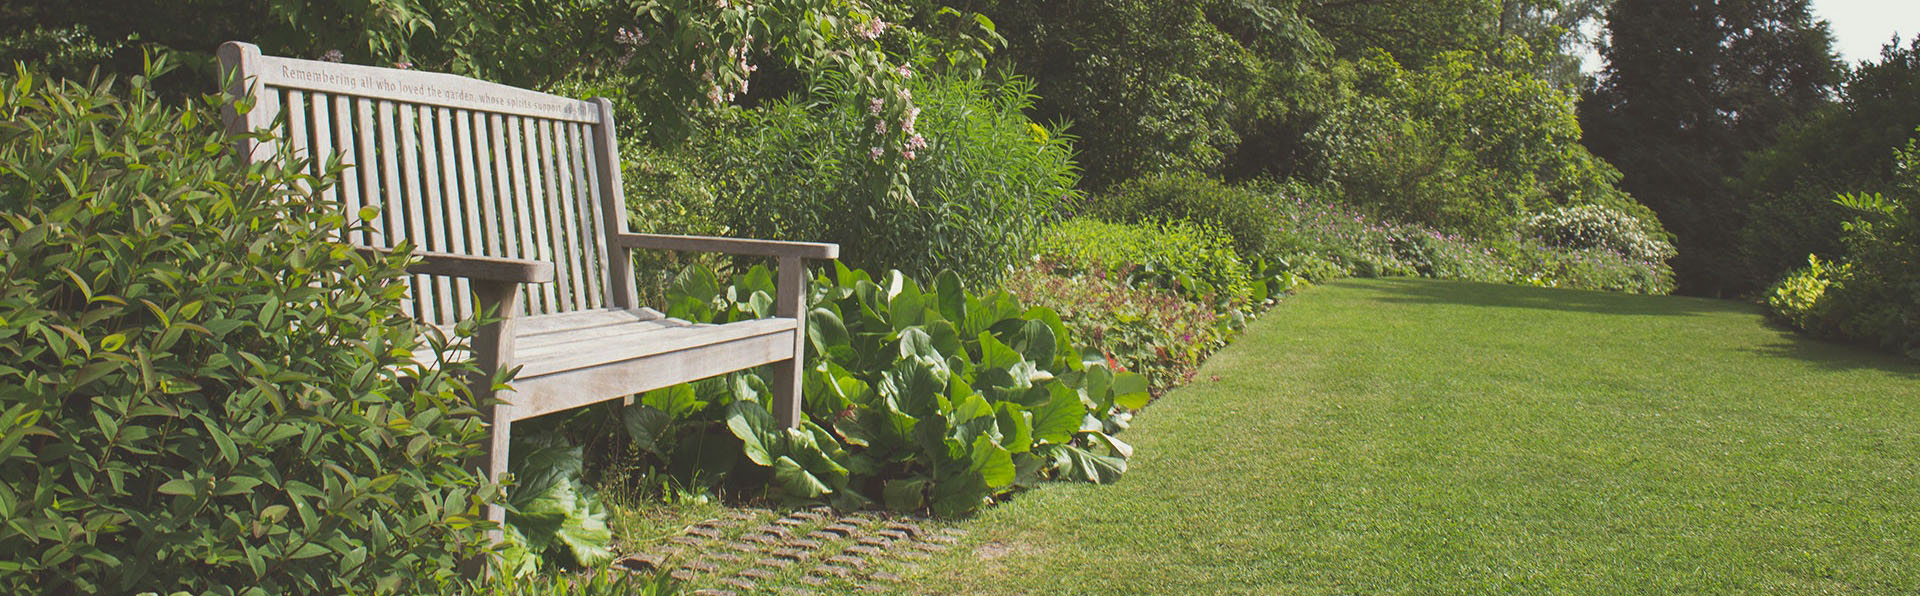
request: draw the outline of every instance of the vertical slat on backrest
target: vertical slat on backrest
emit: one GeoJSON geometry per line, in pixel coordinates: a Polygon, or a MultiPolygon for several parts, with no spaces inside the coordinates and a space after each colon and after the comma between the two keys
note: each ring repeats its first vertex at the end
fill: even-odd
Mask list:
{"type": "Polygon", "coordinates": [[[573,304],[573,293],[568,282],[571,276],[570,257],[564,230],[564,215],[558,212],[558,206],[561,202],[556,191],[557,172],[554,167],[552,141],[547,121],[530,119],[529,147],[532,157],[530,168],[541,172],[536,189],[538,217],[544,218],[540,231],[545,234],[541,244],[548,250],[549,259],[556,265],[556,279],[553,285],[558,301],[554,307],[556,312],[571,309],[573,304]]]}
{"type": "MultiPolygon", "coordinates": [[[[355,101],[355,113],[358,131],[356,152],[360,162],[360,193],[363,203],[362,208],[384,203],[379,197],[381,168],[378,155],[375,150],[379,129],[375,126],[374,101],[364,98],[360,98],[355,101]]],[[[365,246],[388,246],[380,222],[382,218],[376,216],[372,221],[363,223],[363,232],[358,238],[358,243],[365,246]]]]}
{"type": "MultiPolygon", "coordinates": [[[[421,184],[419,135],[417,107],[411,104],[396,104],[400,143],[399,151],[402,167],[400,173],[405,190],[394,198],[405,213],[405,237],[415,247],[428,248],[428,234],[425,216],[419,209],[419,201],[412,198],[421,196],[424,191],[421,184]]],[[[436,321],[443,309],[438,309],[430,276],[414,275],[411,286],[417,303],[416,319],[423,321],[436,321]]]]}
{"type": "MultiPolygon", "coordinates": [[[[481,229],[494,226],[493,220],[483,219],[480,207],[483,200],[477,187],[475,166],[476,146],[474,141],[476,132],[472,124],[476,114],[465,110],[454,112],[454,126],[453,141],[457,148],[459,158],[458,162],[463,226],[457,231],[461,233],[468,253],[479,255],[493,255],[482,239],[481,229]]],[[[463,301],[467,299],[467,292],[462,292],[463,301]]],[[[479,314],[474,311],[468,311],[472,314],[479,314]]],[[[470,286],[469,281],[462,284],[470,286]]]]}
{"type": "MultiPolygon", "coordinates": [[[[527,126],[523,118],[511,117],[504,122],[508,133],[508,158],[513,176],[513,201],[516,220],[515,229],[522,259],[546,260],[551,258],[543,249],[542,235],[539,228],[544,222],[539,218],[533,193],[534,184],[529,177],[528,159],[525,141],[527,126]]],[[[540,314],[551,312],[549,307],[554,301],[552,284],[540,284],[539,288],[527,293],[527,313],[540,314]]]]}
{"type": "MultiPolygon", "coordinates": [[[[565,271],[559,267],[553,236],[553,219],[548,212],[548,172],[543,169],[540,137],[535,119],[523,118],[520,123],[522,135],[522,151],[529,175],[528,186],[529,209],[533,222],[533,242],[539,251],[534,259],[555,262],[557,275],[565,271]]],[[[542,314],[563,311],[560,283],[541,284],[546,302],[542,314]]]]}
{"type": "Polygon", "coordinates": [[[594,197],[594,172],[587,155],[586,145],[588,138],[583,124],[565,123],[569,148],[566,156],[570,163],[568,170],[573,173],[574,202],[582,230],[583,254],[587,263],[582,279],[591,308],[607,307],[604,265],[606,249],[604,231],[601,225],[597,202],[594,197]]]}
{"type": "MultiPolygon", "coordinates": [[[[317,176],[326,172],[326,162],[333,156],[332,130],[330,114],[332,97],[323,93],[314,93],[309,96],[309,108],[311,112],[311,151],[310,156],[313,160],[311,171],[317,176]]],[[[337,189],[329,188],[321,191],[321,200],[331,202],[338,201],[337,189]]]]}
{"type": "MultiPolygon", "coordinates": [[[[287,90],[284,104],[288,119],[288,128],[287,141],[292,151],[294,159],[298,160],[311,157],[311,142],[309,133],[306,100],[306,93],[296,90],[287,90]]],[[[297,184],[299,192],[304,193],[310,191],[310,185],[303,181],[297,184]]],[[[303,171],[311,173],[310,166],[303,171]]]]}
{"type": "Polygon", "coordinates": [[[350,243],[363,242],[362,235],[350,230],[358,223],[357,214],[361,206],[359,178],[364,169],[358,166],[360,160],[354,140],[354,123],[351,98],[343,96],[332,96],[332,114],[333,134],[337,140],[340,159],[346,167],[342,170],[337,188],[341,211],[349,227],[344,240],[350,243]]]}
{"type": "MultiPolygon", "coordinates": [[[[627,232],[626,211],[617,151],[615,128],[611,101],[605,98],[596,98],[600,120],[593,130],[594,141],[593,152],[603,223],[609,234],[627,232]]],[[[634,285],[632,260],[625,251],[613,251],[614,258],[608,262],[607,272],[613,306],[621,308],[634,308],[639,306],[636,286],[634,285]]]]}
{"type": "Polygon", "coordinates": [[[511,224],[506,212],[501,209],[494,170],[494,165],[497,160],[494,139],[495,129],[489,121],[498,117],[480,113],[473,113],[475,155],[475,174],[481,220],[486,223],[480,227],[483,242],[492,256],[511,257],[510,248],[503,243],[502,231],[509,228],[511,224]]]}
{"type": "MultiPolygon", "coordinates": [[[[408,145],[400,128],[401,108],[395,102],[381,99],[377,105],[377,123],[381,169],[384,192],[384,208],[377,227],[385,242],[373,246],[392,247],[401,239],[408,237],[408,228],[404,206],[405,190],[402,185],[400,168],[402,147],[408,145]]],[[[418,284],[409,283],[407,296],[403,301],[403,308],[409,316],[419,319],[420,314],[417,303],[419,295],[418,284]]]]}
{"type": "MultiPolygon", "coordinates": [[[[261,63],[262,55],[256,45],[237,42],[225,42],[217,50],[229,96],[234,98],[249,97],[253,98],[253,107],[243,115],[232,107],[223,108],[228,132],[236,134],[244,134],[270,128],[280,113],[279,93],[269,87],[259,78],[265,69],[261,63]]],[[[267,159],[276,152],[276,143],[270,140],[256,142],[250,138],[236,141],[236,151],[251,163],[267,159]]]]}
{"type": "Polygon", "coordinates": [[[549,219],[553,245],[556,255],[555,263],[558,274],[555,282],[562,296],[563,310],[577,310],[585,307],[578,281],[581,273],[579,244],[571,206],[566,172],[561,157],[563,150],[555,132],[555,123],[548,120],[537,121],[540,138],[540,152],[546,173],[546,185],[549,219]]]}
{"type": "MultiPolygon", "coordinates": [[[[465,197],[460,188],[460,173],[457,165],[458,155],[466,152],[455,145],[452,130],[454,110],[447,108],[435,109],[435,130],[438,136],[439,161],[428,165],[429,171],[439,171],[439,185],[442,189],[442,199],[436,203],[436,213],[442,215],[436,226],[436,230],[444,229],[445,234],[443,251],[459,254],[480,254],[469,250],[466,240],[466,229],[471,220],[465,216],[465,197]]],[[[454,305],[454,314],[443,322],[449,325],[473,314],[467,279],[462,277],[442,277],[447,280],[452,291],[451,299],[454,305]]]]}
{"type": "MultiPolygon", "coordinates": [[[[442,195],[440,164],[435,116],[439,109],[423,105],[418,107],[419,145],[421,154],[419,167],[416,171],[421,178],[423,193],[410,194],[410,206],[420,214],[425,231],[421,237],[428,251],[453,252],[445,234],[446,202],[442,195]]],[[[431,317],[422,317],[426,321],[442,325],[458,318],[453,298],[452,280],[445,276],[430,276],[436,309],[431,317]]]]}

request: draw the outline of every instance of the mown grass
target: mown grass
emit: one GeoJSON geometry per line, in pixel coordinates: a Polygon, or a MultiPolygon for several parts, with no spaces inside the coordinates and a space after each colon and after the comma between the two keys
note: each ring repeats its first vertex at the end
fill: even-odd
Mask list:
{"type": "Polygon", "coordinates": [[[961,525],[971,532],[966,549],[927,565],[918,586],[933,593],[1131,593],[1384,594],[1411,593],[1920,593],[1920,366],[1860,349],[1806,340],[1765,323],[1754,307],[1732,302],[1413,280],[1340,281],[1280,305],[1202,369],[1197,381],[1152,405],[1123,436],[1139,448],[1130,473],[1117,486],[1051,486],[1021,496],[961,525]]]}

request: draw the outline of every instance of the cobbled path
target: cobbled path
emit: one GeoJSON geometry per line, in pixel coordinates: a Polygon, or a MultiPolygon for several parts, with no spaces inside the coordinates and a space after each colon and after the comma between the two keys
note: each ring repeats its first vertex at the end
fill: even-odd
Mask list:
{"type": "Polygon", "coordinates": [[[914,570],[918,563],[953,547],[964,531],[938,527],[928,520],[859,512],[842,515],[825,506],[781,514],[765,509],[730,510],[726,516],[693,524],[683,532],[614,561],[614,568],[652,574],[664,570],[683,583],[684,593],[714,596],[737,594],[838,594],[854,592],[888,593],[911,592],[914,588],[903,584],[900,573],[914,570]]]}

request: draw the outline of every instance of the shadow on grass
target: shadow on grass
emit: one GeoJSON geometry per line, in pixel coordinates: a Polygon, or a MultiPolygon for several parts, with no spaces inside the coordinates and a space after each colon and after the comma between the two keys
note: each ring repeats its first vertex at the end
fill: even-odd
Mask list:
{"type": "Polygon", "coordinates": [[[1438,285],[1428,280],[1382,278],[1369,280],[1369,289],[1393,295],[1379,300],[1390,303],[1435,304],[1455,304],[1507,308],[1518,308],[1635,316],[1698,316],[1710,314],[1752,314],[1760,312],[1758,306],[1729,300],[1665,296],[1649,296],[1597,291],[1542,288],[1473,282],[1450,282],[1438,285]]]}
{"type": "Polygon", "coordinates": [[[1769,328],[1781,331],[1780,341],[1756,346],[1746,351],[1757,355],[1790,359],[1810,364],[1822,370],[1833,371],[1877,370],[1896,376],[1920,380],[1920,363],[1867,346],[1806,337],[1769,322],[1769,328]]]}
{"type": "MultiPolygon", "coordinates": [[[[1367,289],[1388,295],[1377,300],[1388,303],[1446,304],[1562,311],[1631,316],[1700,316],[1716,314],[1758,315],[1763,311],[1759,306],[1730,300],[1667,296],[1649,296],[1594,291],[1540,288],[1471,282],[1433,283],[1429,280],[1383,278],[1366,281],[1367,289]]],[[[1866,346],[1807,337],[1771,321],[1761,322],[1778,340],[1742,350],[1757,355],[1794,360],[1828,371],[1875,370],[1901,377],[1920,379],[1920,363],[1866,346]]]]}

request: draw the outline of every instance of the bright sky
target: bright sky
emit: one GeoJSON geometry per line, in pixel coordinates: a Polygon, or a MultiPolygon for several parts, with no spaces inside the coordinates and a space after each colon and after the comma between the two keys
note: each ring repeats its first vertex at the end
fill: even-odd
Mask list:
{"type": "Polygon", "coordinates": [[[1904,43],[1912,40],[1916,33],[1920,33],[1920,0],[1813,0],[1812,5],[1816,18],[1827,20],[1836,39],[1835,48],[1850,65],[1863,60],[1878,60],[1881,48],[1897,33],[1904,43]]]}
{"type": "MultiPolygon", "coordinates": [[[[1920,33],[1920,0],[1811,0],[1815,18],[1828,21],[1836,40],[1834,48],[1850,66],[1862,60],[1878,60],[1881,48],[1897,33],[1904,44],[1920,33]]],[[[1597,72],[1602,65],[1597,55],[1590,53],[1584,56],[1584,71],[1597,72]]]]}

